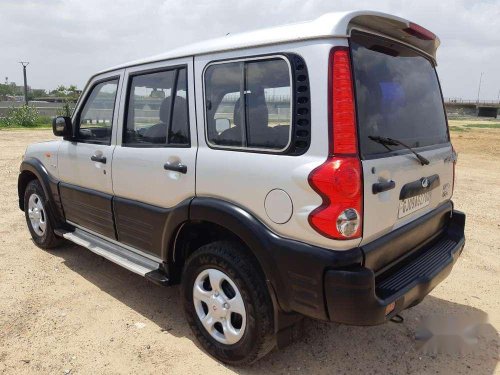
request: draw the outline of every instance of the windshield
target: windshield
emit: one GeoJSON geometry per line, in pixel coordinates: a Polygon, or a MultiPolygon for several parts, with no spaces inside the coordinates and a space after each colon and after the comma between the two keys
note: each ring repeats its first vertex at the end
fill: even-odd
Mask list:
{"type": "Polygon", "coordinates": [[[388,152],[388,147],[392,150],[402,149],[402,146],[387,146],[370,140],[369,136],[379,136],[393,138],[403,142],[411,147],[421,147],[445,143],[449,141],[445,116],[440,89],[435,69],[431,62],[413,49],[385,39],[353,31],[351,39],[351,46],[355,83],[361,155],[366,156],[388,152]]]}

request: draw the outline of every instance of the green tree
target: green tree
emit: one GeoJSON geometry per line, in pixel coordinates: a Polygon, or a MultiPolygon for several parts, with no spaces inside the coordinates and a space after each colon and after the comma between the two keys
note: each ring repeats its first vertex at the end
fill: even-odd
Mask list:
{"type": "Polygon", "coordinates": [[[63,85],[59,85],[56,89],[55,91],[63,95],[66,95],[66,87],[63,85]]]}
{"type": "Polygon", "coordinates": [[[79,95],[79,90],[78,90],[76,85],[71,85],[67,87],[63,85],[59,85],[55,90],[51,91],[50,95],[54,95],[60,97],[64,97],[68,99],[70,101],[75,101],[78,99],[79,95]]]}
{"type": "Polygon", "coordinates": [[[14,88],[10,85],[2,84],[0,84],[0,95],[15,95],[15,86],[14,88]]]}
{"type": "Polygon", "coordinates": [[[45,90],[41,89],[33,89],[28,95],[29,100],[33,100],[35,98],[42,98],[47,96],[47,94],[45,90]]]}

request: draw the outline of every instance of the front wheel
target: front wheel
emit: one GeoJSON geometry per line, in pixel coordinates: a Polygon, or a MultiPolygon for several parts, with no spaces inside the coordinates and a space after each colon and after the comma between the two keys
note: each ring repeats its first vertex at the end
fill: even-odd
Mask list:
{"type": "Polygon", "coordinates": [[[54,233],[51,221],[49,210],[47,209],[48,203],[41,185],[38,180],[32,180],[27,185],[24,196],[24,208],[27,225],[34,243],[39,247],[45,249],[53,248],[59,245],[61,241],[54,233]]]}
{"type": "Polygon", "coordinates": [[[270,351],[275,346],[275,337],[273,327],[273,307],[263,276],[254,259],[249,256],[239,244],[230,242],[220,241],[203,246],[193,253],[186,263],[182,285],[182,293],[187,320],[200,343],[207,352],[223,362],[231,364],[247,364],[255,361],[270,351]]]}

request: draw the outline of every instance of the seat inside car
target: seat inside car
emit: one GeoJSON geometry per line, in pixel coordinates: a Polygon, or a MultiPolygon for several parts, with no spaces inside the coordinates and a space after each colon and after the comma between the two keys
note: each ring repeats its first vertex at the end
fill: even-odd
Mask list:
{"type": "MultiPolygon", "coordinates": [[[[169,116],[171,105],[171,96],[169,96],[162,101],[159,110],[159,115],[160,123],[154,125],[145,130],[142,136],[145,141],[156,143],[165,143],[167,138],[169,116]]],[[[178,131],[185,128],[187,120],[187,103],[186,99],[180,96],[176,96],[174,102],[174,108],[172,120],[171,132],[169,135],[169,143],[181,143],[185,141],[184,138],[187,136],[182,134],[178,131]]]]}
{"type": "MultiPolygon", "coordinates": [[[[285,126],[286,130],[285,132],[269,126],[269,110],[265,98],[264,91],[262,90],[258,93],[250,93],[245,95],[246,103],[246,119],[247,127],[246,132],[247,138],[247,142],[250,147],[276,147],[276,145],[286,145],[288,136],[288,126],[285,126]]],[[[218,143],[224,145],[229,145],[240,146],[243,144],[241,122],[242,111],[241,100],[239,99],[235,102],[233,122],[235,126],[228,129],[221,133],[218,138],[218,143]]]]}

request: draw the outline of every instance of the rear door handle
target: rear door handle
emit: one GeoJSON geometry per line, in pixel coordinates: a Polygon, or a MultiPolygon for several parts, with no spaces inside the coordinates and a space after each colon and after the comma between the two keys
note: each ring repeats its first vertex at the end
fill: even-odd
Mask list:
{"type": "Polygon", "coordinates": [[[187,172],[187,166],[183,164],[179,163],[177,164],[173,164],[168,162],[164,164],[164,169],[167,170],[178,172],[184,174],[188,173],[187,172]]]}
{"type": "Polygon", "coordinates": [[[106,164],[106,159],[107,161],[106,157],[102,156],[92,155],[90,158],[92,161],[101,163],[106,164]]]}
{"type": "Polygon", "coordinates": [[[391,180],[383,182],[375,183],[372,186],[372,190],[373,194],[376,194],[393,189],[394,187],[395,189],[395,182],[391,180]]]}

